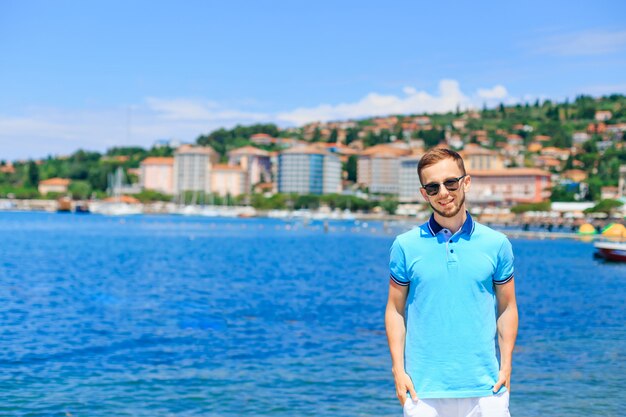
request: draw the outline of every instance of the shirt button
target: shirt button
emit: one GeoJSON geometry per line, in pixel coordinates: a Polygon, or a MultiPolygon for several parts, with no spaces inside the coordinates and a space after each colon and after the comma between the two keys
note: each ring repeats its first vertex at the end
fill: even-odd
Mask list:
{"type": "Polygon", "coordinates": [[[449,251],[452,253],[454,253],[454,250],[452,249],[449,251]]]}

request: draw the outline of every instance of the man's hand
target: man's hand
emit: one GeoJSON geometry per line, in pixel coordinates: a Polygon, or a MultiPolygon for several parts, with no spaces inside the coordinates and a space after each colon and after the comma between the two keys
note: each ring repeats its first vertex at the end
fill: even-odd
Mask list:
{"type": "Polygon", "coordinates": [[[510,388],[511,368],[509,367],[502,367],[499,372],[498,380],[494,386],[493,388],[493,392],[495,393],[499,391],[503,384],[510,393],[510,388]]]}
{"type": "Polygon", "coordinates": [[[395,370],[393,371],[396,389],[396,394],[402,406],[403,406],[407,398],[407,391],[410,392],[411,398],[414,402],[417,402],[418,398],[416,393],[411,379],[409,375],[403,370],[396,372],[395,370]]]}

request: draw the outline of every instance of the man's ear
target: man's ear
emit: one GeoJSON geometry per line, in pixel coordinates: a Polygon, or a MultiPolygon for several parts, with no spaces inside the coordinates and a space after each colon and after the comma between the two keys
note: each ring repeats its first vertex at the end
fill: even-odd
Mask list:
{"type": "Polygon", "coordinates": [[[463,180],[463,182],[464,192],[468,192],[470,188],[471,182],[471,178],[468,174],[463,180]]]}
{"type": "Polygon", "coordinates": [[[426,202],[430,201],[428,200],[428,196],[424,188],[422,187],[421,186],[419,190],[422,196],[426,202]]]}

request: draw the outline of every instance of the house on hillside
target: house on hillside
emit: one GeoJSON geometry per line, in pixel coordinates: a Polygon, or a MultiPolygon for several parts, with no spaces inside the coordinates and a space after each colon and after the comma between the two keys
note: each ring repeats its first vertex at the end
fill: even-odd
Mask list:
{"type": "Polygon", "coordinates": [[[40,181],[38,185],[38,190],[40,194],[45,195],[52,192],[57,193],[63,194],[68,192],[68,188],[71,182],[72,181],[68,179],[55,177],[45,180],[40,181]]]}

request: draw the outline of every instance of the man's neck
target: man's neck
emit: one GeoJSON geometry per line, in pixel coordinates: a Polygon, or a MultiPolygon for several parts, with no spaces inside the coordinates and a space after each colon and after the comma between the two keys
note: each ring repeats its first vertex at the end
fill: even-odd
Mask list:
{"type": "Polygon", "coordinates": [[[453,234],[460,230],[467,218],[465,207],[461,207],[463,208],[453,217],[446,217],[442,216],[435,212],[434,215],[435,221],[441,226],[451,231],[453,234]]]}

